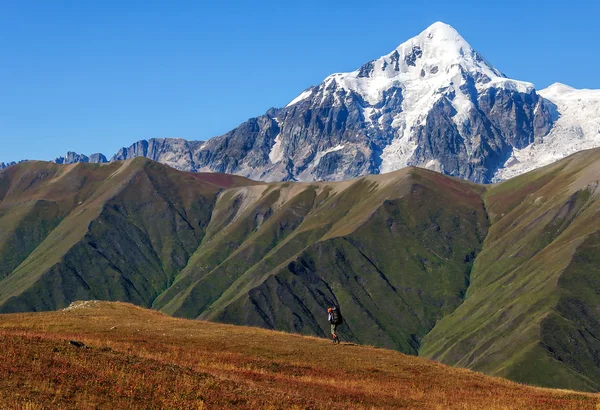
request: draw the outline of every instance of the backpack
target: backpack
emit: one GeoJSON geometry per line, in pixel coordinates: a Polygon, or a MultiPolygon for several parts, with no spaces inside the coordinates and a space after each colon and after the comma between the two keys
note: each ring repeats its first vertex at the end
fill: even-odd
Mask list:
{"type": "Polygon", "coordinates": [[[337,325],[343,324],[342,323],[343,319],[340,311],[339,308],[333,307],[332,310],[333,319],[332,324],[337,325]]]}

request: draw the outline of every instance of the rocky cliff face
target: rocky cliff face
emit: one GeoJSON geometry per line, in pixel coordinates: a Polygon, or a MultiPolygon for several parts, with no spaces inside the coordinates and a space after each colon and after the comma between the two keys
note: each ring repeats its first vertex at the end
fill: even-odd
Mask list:
{"type": "Polygon", "coordinates": [[[417,147],[408,162],[411,164],[435,169],[444,173],[473,181],[486,183],[491,181],[497,169],[502,166],[515,148],[521,149],[546,135],[552,124],[549,111],[543,101],[533,90],[528,93],[518,93],[501,89],[491,88],[472,99],[473,108],[468,111],[463,124],[457,124],[453,119],[457,114],[450,98],[443,98],[436,103],[423,124],[418,127],[415,133],[415,140],[417,147]]]}
{"type": "Polygon", "coordinates": [[[159,138],[157,139],[143,140],[137,142],[128,148],[121,148],[118,153],[113,156],[111,161],[125,160],[137,157],[146,157],[159,162],[165,163],[181,170],[188,171],[195,171],[197,170],[193,159],[194,155],[202,146],[204,142],[188,141],[182,139],[168,138],[159,138]]]}

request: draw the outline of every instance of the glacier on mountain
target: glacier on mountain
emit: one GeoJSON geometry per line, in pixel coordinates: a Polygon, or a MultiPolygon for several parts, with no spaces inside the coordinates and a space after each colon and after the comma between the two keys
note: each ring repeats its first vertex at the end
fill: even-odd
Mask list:
{"type": "Polygon", "coordinates": [[[548,134],[542,139],[533,143],[522,149],[515,149],[502,168],[498,169],[494,177],[494,181],[504,180],[554,162],[578,151],[591,148],[600,147],[600,90],[576,89],[560,83],[555,83],[547,88],[539,91],[540,95],[554,105],[553,111],[555,118],[554,125],[548,134]]]}
{"type": "MultiPolygon", "coordinates": [[[[364,123],[367,142],[364,150],[375,165],[361,172],[388,172],[410,165],[424,166],[487,183],[490,176],[478,169],[465,170],[453,169],[448,171],[448,161],[437,157],[432,152],[416,152],[423,146],[419,139],[419,131],[422,135],[435,106],[448,102],[451,107],[441,108],[454,111],[445,114],[455,126],[455,130],[446,130],[446,134],[453,133],[454,142],[464,140],[460,148],[467,157],[480,149],[481,135],[473,135],[471,122],[494,123],[481,114],[479,97],[487,93],[497,94],[499,89],[511,95],[521,94],[532,96],[525,111],[529,110],[527,121],[533,122],[536,108],[540,108],[540,102],[531,83],[509,79],[491,65],[465,41],[455,29],[438,21],[417,36],[402,44],[389,54],[369,62],[353,72],[331,74],[320,85],[307,89],[285,107],[288,114],[290,108],[310,106],[311,112],[328,104],[332,107],[346,108],[358,104],[362,115],[358,120],[364,123]],[[369,133],[380,134],[375,146],[369,133]],[[394,102],[389,96],[395,91],[399,96],[394,102]],[[368,152],[369,146],[376,149],[368,152]]],[[[309,172],[318,167],[323,153],[332,146],[347,141],[337,141],[332,138],[329,143],[317,148],[310,163],[303,167],[303,172],[292,178],[314,179],[314,172],[309,172]]],[[[510,148],[494,141],[491,150],[500,159],[493,159],[500,165],[510,153],[510,148]]],[[[532,128],[517,138],[515,146],[522,147],[521,140],[533,140],[545,127],[536,130],[532,128]]],[[[280,133],[276,148],[281,149],[285,142],[280,133]]],[[[491,134],[503,132],[498,126],[491,134]]],[[[543,122],[550,123],[548,114],[543,122]]]]}

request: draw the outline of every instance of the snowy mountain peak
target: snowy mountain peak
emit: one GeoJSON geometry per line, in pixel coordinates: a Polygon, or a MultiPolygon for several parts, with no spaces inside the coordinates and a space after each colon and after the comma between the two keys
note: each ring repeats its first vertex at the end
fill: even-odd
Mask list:
{"type": "Polygon", "coordinates": [[[437,21],[431,25],[421,33],[421,35],[426,34],[430,38],[435,38],[454,41],[458,37],[461,35],[450,25],[441,21],[437,21]]]}
{"type": "Polygon", "coordinates": [[[583,99],[597,102],[600,98],[600,90],[581,89],[577,89],[567,85],[557,82],[544,89],[539,91],[539,94],[554,102],[554,99],[583,99]]]}
{"type": "MultiPolygon", "coordinates": [[[[465,158],[480,150],[489,152],[480,136],[485,133],[492,140],[494,155],[505,158],[510,146],[522,147],[529,143],[535,136],[546,132],[550,122],[548,110],[542,106],[532,84],[508,78],[484,59],[453,27],[442,22],[436,22],[386,55],[368,62],[353,72],[331,74],[320,84],[306,90],[288,104],[279,118],[277,138],[269,157],[273,165],[283,168],[287,158],[297,152],[285,147],[292,144],[285,139],[285,129],[291,125],[286,111],[293,113],[307,110],[311,114],[322,111],[329,119],[332,111],[339,112],[340,119],[328,133],[343,129],[346,116],[352,116],[352,120],[361,126],[350,134],[329,139],[302,153],[302,159],[310,162],[293,178],[308,179],[321,172],[329,178],[344,178],[345,174],[331,175],[333,157],[345,157],[349,163],[364,155],[378,155],[370,164],[369,172],[390,172],[408,165],[419,165],[439,171],[457,174],[457,167],[447,156],[444,163],[438,159],[440,151],[449,151],[448,145],[425,148],[426,135],[446,129],[447,135],[433,138],[437,141],[452,135],[459,141],[465,158]],[[344,142],[348,139],[372,138],[372,134],[378,136],[380,145],[374,151],[368,145],[359,153],[344,142]],[[499,116],[495,113],[517,105],[523,109],[504,113],[502,121],[495,118],[493,128],[489,127],[491,117],[499,116]],[[525,128],[509,127],[510,122],[507,118],[517,121],[516,115],[522,116],[517,120],[528,122],[525,128]],[[333,153],[327,150],[338,146],[346,147],[333,153]],[[510,142],[504,143],[497,142],[500,134],[510,142]]],[[[480,173],[481,167],[474,161],[469,172],[480,173]]],[[[488,174],[468,177],[478,180],[489,180],[488,174]]]]}
{"type": "Polygon", "coordinates": [[[365,64],[353,72],[333,74],[325,79],[321,86],[309,88],[289,103],[288,107],[315,96],[325,90],[332,92],[340,89],[357,93],[371,105],[377,104],[383,98],[384,92],[395,86],[405,89],[410,89],[417,85],[423,93],[433,92],[452,86],[458,87],[464,83],[464,77],[471,74],[480,90],[492,86],[512,89],[521,92],[528,93],[533,90],[533,84],[509,79],[492,66],[477,52],[469,44],[452,26],[441,22],[436,22],[418,35],[403,43],[390,53],[365,64]]]}
{"type": "Polygon", "coordinates": [[[399,73],[414,73],[421,79],[426,78],[430,75],[438,75],[449,74],[452,69],[459,67],[468,72],[479,72],[490,78],[505,76],[486,62],[453,27],[444,23],[436,22],[418,35],[400,45],[395,51],[381,58],[386,62],[399,57],[400,64],[393,70],[399,73]]]}
{"type": "Polygon", "coordinates": [[[556,82],[549,86],[545,89],[543,91],[550,93],[555,93],[559,94],[571,92],[577,89],[562,83],[556,82]]]}
{"type": "MultiPolygon", "coordinates": [[[[419,48],[421,56],[423,60],[437,60],[441,63],[452,64],[459,63],[463,60],[473,60],[480,63],[486,69],[493,71],[494,75],[501,76],[503,75],[481,60],[481,58],[461,35],[450,25],[440,22],[436,22],[430,26],[418,35],[400,45],[396,50],[404,57],[411,57],[415,48],[419,48]]],[[[395,52],[391,52],[388,56],[392,56],[395,52]]],[[[412,61],[407,61],[409,66],[412,61]]]]}

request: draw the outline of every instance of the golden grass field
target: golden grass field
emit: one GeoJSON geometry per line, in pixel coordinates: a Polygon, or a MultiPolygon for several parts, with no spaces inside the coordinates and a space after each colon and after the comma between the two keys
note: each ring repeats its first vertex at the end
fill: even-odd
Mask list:
{"type": "Polygon", "coordinates": [[[350,344],[334,345],[327,340],[253,328],[232,326],[200,321],[176,319],[157,312],[122,303],[85,302],[74,308],[56,312],[0,315],[0,409],[76,408],[81,409],[125,409],[129,408],[172,409],[242,408],[249,409],[367,409],[390,408],[441,409],[600,409],[600,395],[531,387],[387,350],[350,344]],[[69,344],[69,339],[85,343],[85,349],[69,344]]]}

